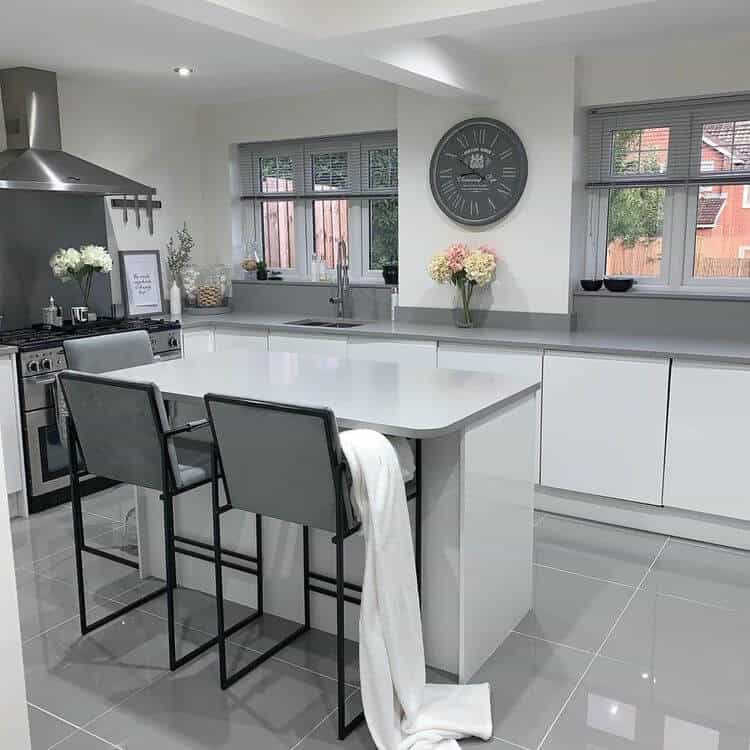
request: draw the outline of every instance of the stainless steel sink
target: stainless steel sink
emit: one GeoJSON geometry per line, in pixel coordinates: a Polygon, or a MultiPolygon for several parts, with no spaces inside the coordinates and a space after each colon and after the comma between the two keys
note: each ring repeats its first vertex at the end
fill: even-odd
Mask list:
{"type": "Polygon", "coordinates": [[[288,325],[311,327],[323,327],[345,329],[358,327],[364,325],[364,322],[354,321],[346,321],[340,320],[334,321],[330,320],[310,319],[303,319],[299,320],[289,321],[283,324],[288,325]]]}

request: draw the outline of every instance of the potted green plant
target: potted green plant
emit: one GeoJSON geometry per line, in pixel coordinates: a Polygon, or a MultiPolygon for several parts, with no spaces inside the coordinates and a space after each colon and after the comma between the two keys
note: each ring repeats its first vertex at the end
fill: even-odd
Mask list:
{"type": "Polygon", "coordinates": [[[258,260],[256,263],[256,276],[257,280],[268,280],[268,273],[266,264],[264,260],[258,260]]]}
{"type": "Polygon", "coordinates": [[[391,259],[383,260],[382,267],[382,273],[385,284],[390,285],[398,285],[399,281],[398,272],[398,261],[391,259]]]}

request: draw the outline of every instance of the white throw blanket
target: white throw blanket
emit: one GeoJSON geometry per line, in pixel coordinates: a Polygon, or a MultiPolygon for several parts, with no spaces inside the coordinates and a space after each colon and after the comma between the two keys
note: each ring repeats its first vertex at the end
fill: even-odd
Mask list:
{"type": "Polygon", "coordinates": [[[404,484],[396,448],[381,434],[367,430],[352,430],[341,434],[341,443],[352,473],[352,496],[361,518],[366,544],[366,556],[359,626],[360,675],[364,710],[369,728],[378,750],[459,750],[457,738],[472,736],[489,739],[492,729],[489,685],[426,685],[424,651],[412,540],[404,484]]]}

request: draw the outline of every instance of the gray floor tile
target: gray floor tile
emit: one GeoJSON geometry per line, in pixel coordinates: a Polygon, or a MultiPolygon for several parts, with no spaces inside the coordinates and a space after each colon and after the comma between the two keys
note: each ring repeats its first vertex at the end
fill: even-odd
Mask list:
{"type": "Polygon", "coordinates": [[[54,750],[112,750],[114,746],[84,731],[78,731],[67,739],[55,746],[54,750]]]}
{"type": "Polygon", "coordinates": [[[664,536],[555,516],[547,515],[535,529],[535,561],[540,564],[567,571],[634,586],[638,585],[664,543],[664,536]]]}
{"type": "Polygon", "coordinates": [[[702,602],[738,609],[750,610],[750,553],[717,547],[670,540],[646,581],[645,586],[663,592],[702,602]]]}
{"type": "MultiPolygon", "coordinates": [[[[84,565],[86,589],[89,595],[113,598],[140,584],[141,580],[138,570],[115,562],[86,553],[84,553],[84,565]]],[[[70,549],[46,558],[34,564],[31,569],[38,574],[76,585],[76,575],[74,551],[70,549]]],[[[93,546],[100,547],[105,550],[138,561],[129,552],[126,542],[124,527],[117,527],[115,530],[98,537],[86,540],[93,546]]]]}
{"type": "MultiPolygon", "coordinates": [[[[356,728],[344,741],[339,741],[337,735],[337,713],[335,713],[312,732],[299,746],[297,750],[349,750],[376,750],[376,746],[365,723],[356,728]]],[[[474,738],[459,741],[461,748],[486,748],[486,750],[509,750],[515,746],[498,740],[482,741],[474,738]]],[[[358,693],[347,702],[347,720],[351,720],[362,708],[358,693]]]]}
{"type": "MultiPolygon", "coordinates": [[[[166,673],[168,649],[165,624],[162,620],[143,613],[133,612],[85,636],[81,636],[78,619],[69,621],[26,643],[23,650],[28,701],[64,719],[80,726],[166,673]]],[[[102,607],[92,614],[97,616],[112,610],[102,607]]]]}
{"type": "MultiPolygon", "coordinates": [[[[78,600],[76,587],[62,581],[46,578],[25,570],[17,570],[16,581],[22,639],[27,640],[69,619],[78,615],[78,600]]],[[[94,607],[103,600],[88,596],[88,607],[94,607]]]]}
{"type": "Polygon", "coordinates": [[[553,720],[583,673],[591,658],[588,654],[571,649],[546,643],[517,634],[511,634],[476,675],[470,681],[474,683],[489,681],[492,691],[493,719],[493,736],[530,748],[536,748],[553,720]]]}
{"type": "MultiPolygon", "coordinates": [[[[99,736],[128,750],[238,749],[287,750],[313,729],[336,705],[336,682],[273,660],[266,662],[226,691],[219,689],[217,655],[210,653],[142,691],[86,727],[99,736]]],[[[227,658],[233,670],[253,656],[245,650],[230,645],[227,658]]]]}
{"type": "MultiPolygon", "coordinates": [[[[65,549],[70,549],[73,545],[72,515],[69,504],[25,518],[15,518],[11,522],[15,567],[28,566],[41,559],[65,549]]],[[[109,520],[92,516],[84,518],[86,538],[93,538],[113,529],[115,524],[109,520]]]]}
{"type": "Polygon", "coordinates": [[[603,655],[624,661],[656,676],[660,685],[662,673],[694,683],[696,698],[710,704],[715,698],[718,685],[720,695],[727,696],[733,693],[744,705],[744,711],[750,716],[747,698],[750,693],[750,639],[750,613],[708,606],[661,594],[654,590],[644,590],[637,594],[603,650],[603,655]]]}
{"type": "Polygon", "coordinates": [[[46,750],[59,741],[76,732],[76,728],[58,718],[29,705],[28,710],[32,750],[46,750]]]}
{"type": "Polygon", "coordinates": [[[534,608],[515,629],[519,632],[593,652],[597,650],[633,592],[630,588],[541,567],[534,567],[534,608]]]}
{"type": "Polygon", "coordinates": [[[135,489],[130,485],[119,485],[84,498],[82,507],[85,514],[95,515],[109,519],[121,525],[127,518],[129,513],[135,506],[135,489]]]}
{"type": "Polygon", "coordinates": [[[736,685],[721,681],[705,683],[697,673],[693,679],[686,679],[684,672],[675,673],[663,668],[651,673],[648,668],[597,658],[543,746],[543,750],[580,750],[584,748],[630,748],[634,750],[704,750],[720,748],[746,749],[750,741],[750,713],[747,708],[748,681],[744,685],[744,694],[735,693],[736,685]]]}

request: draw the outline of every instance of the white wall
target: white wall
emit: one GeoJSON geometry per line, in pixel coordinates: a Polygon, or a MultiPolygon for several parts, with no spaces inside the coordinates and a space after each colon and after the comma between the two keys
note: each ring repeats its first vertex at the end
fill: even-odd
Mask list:
{"type": "Polygon", "coordinates": [[[490,309],[543,313],[568,313],[569,269],[573,167],[574,67],[570,57],[498,70],[497,104],[473,106],[400,88],[398,96],[399,174],[399,207],[400,305],[444,308],[452,305],[451,288],[437,286],[425,273],[430,256],[455,241],[489,245],[497,249],[500,261],[496,282],[485,302],[490,309]],[[526,190],[517,206],[504,220],[487,228],[465,228],[453,222],[440,211],[432,198],[428,176],[429,162],[437,141],[450,126],[465,118],[480,115],[494,116],[515,129],[524,143],[530,163],[526,190]]]}
{"type": "MultiPolygon", "coordinates": [[[[396,129],[396,89],[390,85],[373,82],[360,89],[320,92],[307,96],[275,97],[216,107],[200,108],[198,118],[201,143],[201,172],[206,235],[212,239],[204,248],[205,261],[231,262],[232,256],[232,196],[230,178],[230,145],[245,142],[324,136],[380,130],[396,129]]],[[[242,249],[238,247],[236,251],[241,258],[242,249]]]]}
{"type": "Polygon", "coordinates": [[[132,211],[127,226],[123,225],[121,211],[112,209],[107,199],[108,225],[108,247],[115,260],[112,284],[115,302],[121,300],[116,256],[117,250],[160,249],[164,254],[164,247],[171,234],[187,220],[198,245],[196,257],[205,247],[202,215],[196,108],[183,102],[138,94],[128,89],[106,86],[83,79],[60,77],[58,83],[60,100],[63,149],[133,179],[157,188],[157,198],[163,201],[163,208],[155,212],[155,235],[149,236],[144,218],[140,231],[136,229],[132,211]]]}
{"type": "Polygon", "coordinates": [[[747,73],[750,68],[750,36],[733,35],[722,38],[702,39],[687,39],[679,45],[644,47],[636,47],[620,52],[609,51],[606,55],[581,57],[578,84],[580,105],[585,107],[610,104],[717,95],[750,91],[750,78],[747,73]]]}
{"type": "Polygon", "coordinates": [[[23,666],[19,615],[15,576],[13,550],[9,519],[8,499],[2,445],[0,441],[0,611],[2,615],[0,622],[0,662],[3,666],[3,676],[0,682],[0,747],[16,750],[29,750],[30,743],[24,671],[23,666]]]}

